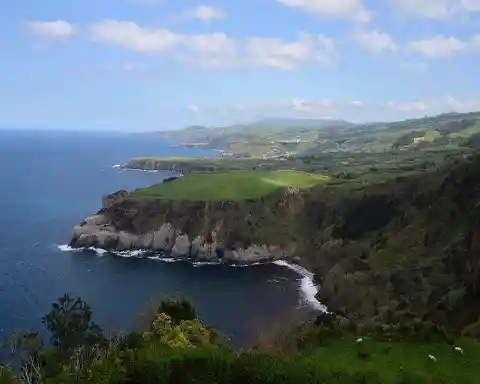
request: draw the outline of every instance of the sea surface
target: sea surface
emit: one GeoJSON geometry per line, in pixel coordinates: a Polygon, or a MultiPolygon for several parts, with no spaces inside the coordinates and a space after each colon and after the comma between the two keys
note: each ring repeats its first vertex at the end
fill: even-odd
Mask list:
{"type": "Polygon", "coordinates": [[[136,257],[130,253],[121,257],[98,251],[72,251],[66,246],[73,226],[100,208],[101,196],[122,189],[133,189],[159,182],[170,173],[121,170],[116,165],[125,163],[130,157],[147,155],[192,156],[215,156],[215,151],[182,148],[148,135],[137,134],[46,131],[16,131],[0,130],[0,341],[17,327],[24,330],[43,330],[41,319],[56,298],[66,293],[81,297],[92,306],[95,321],[108,330],[131,330],[135,328],[142,305],[152,297],[165,294],[186,296],[193,300],[201,319],[225,333],[234,345],[245,345],[258,328],[266,326],[293,307],[319,308],[313,296],[316,291],[308,271],[284,263],[239,267],[171,262],[136,257]]]}

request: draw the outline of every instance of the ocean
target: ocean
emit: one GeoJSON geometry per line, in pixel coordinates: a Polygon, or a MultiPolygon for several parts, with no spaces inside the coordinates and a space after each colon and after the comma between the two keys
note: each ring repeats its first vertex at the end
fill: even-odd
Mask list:
{"type": "Polygon", "coordinates": [[[233,345],[241,346],[247,343],[258,326],[267,326],[293,307],[319,308],[313,297],[316,291],[308,271],[283,263],[238,267],[219,265],[192,264],[184,262],[167,263],[154,259],[140,258],[131,253],[121,257],[98,251],[73,251],[66,246],[73,226],[100,208],[102,196],[120,189],[134,189],[159,182],[171,173],[122,170],[114,166],[125,163],[131,157],[149,155],[182,156],[214,156],[216,152],[175,146],[152,135],[122,133],[7,130],[0,131],[0,341],[15,329],[43,331],[41,318],[49,309],[52,302],[65,293],[81,297],[92,306],[94,320],[107,330],[131,330],[135,328],[138,314],[146,301],[157,295],[185,296],[193,300],[202,321],[218,329],[228,336],[233,345]]]}

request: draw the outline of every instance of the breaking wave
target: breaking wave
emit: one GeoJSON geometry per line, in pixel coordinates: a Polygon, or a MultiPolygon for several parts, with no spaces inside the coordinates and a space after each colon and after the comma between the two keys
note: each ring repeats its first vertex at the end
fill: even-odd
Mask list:
{"type": "Polygon", "coordinates": [[[314,274],[306,269],[296,264],[293,264],[282,260],[278,260],[273,262],[274,265],[285,267],[293,271],[302,276],[299,287],[305,302],[314,309],[323,312],[327,312],[327,307],[320,302],[315,297],[318,291],[318,287],[314,284],[314,274]]]}

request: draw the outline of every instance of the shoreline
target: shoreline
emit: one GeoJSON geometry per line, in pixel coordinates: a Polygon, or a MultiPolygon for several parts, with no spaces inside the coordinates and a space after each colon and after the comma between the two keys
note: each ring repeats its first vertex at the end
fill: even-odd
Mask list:
{"type": "Polygon", "coordinates": [[[72,247],[67,244],[64,244],[55,246],[62,252],[93,252],[99,256],[103,256],[107,254],[116,257],[146,259],[159,262],[168,263],[181,263],[179,262],[189,263],[192,267],[196,268],[204,266],[223,266],[233,268],[242,268],[253,267],[263,265],[274,265],[288,269],[294,272],[301,277],[300,282],[297,288],[301,296],[299,301],[302,302],[314,310],[324,313],[328,311],[326,306],[316,299],[316,295],[321,288],[314,283],[314,274],[298,263],[282,260],[278,260],[240,264],[221,262],[204,262],[200,261],[196,262],[185,258],[161,257],[159,253],[155,254],[155,252],[144,250],[120,251],[109,251],[104,249],[92,247],[88,248],[76,248],[72,247]]]}

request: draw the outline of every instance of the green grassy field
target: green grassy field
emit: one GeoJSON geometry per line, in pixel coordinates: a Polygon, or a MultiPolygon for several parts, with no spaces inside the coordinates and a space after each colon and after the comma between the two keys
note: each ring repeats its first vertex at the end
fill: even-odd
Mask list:
{"type": "Polygon", "coordinates": [[[170,162],[174,161],[183,162],[197,161],[201,161],[204,159],[202,158],[195,157],[167,156],[145,156],[141,157],[136,157],[131,159],[131,161],[165,161],[170,162]]]}
{"type": "Polygon", "coordinates": [[[476,124],[470,127],[465,129],[458,132],[454,132],[448,135],[451,137],[454,138],[468,138],[476,134],[480,133],[480,122],[477,122],[476,124]]]}
{"type": "Polygon", "coordinates": [[[430,131],[426,131],[425,135],[423,136],[425,140],[425,141],[429,141],[429,142],[433,141],[438,138],[441,137],[441,133],[439,131],[433,130],[428,130],[430,131]]]}
{"type": "Polygon", "coordinates": [[[422,343],[410,341],[402,341],[388,342],[366,339],[361,344],[357,344],[355,339],[351,336],[346,336],[339,340],[334,340],[324,347],[316,349],[308,358],[332,370],[345,370],[350,373],[361,372],[376,372],[383,383],[399,383],[398,379],[403,372],[408,372],[418,377],[420,382],[445,383],[476,383],[480,374],[480,343],[473,340],[458,341],[458,345],[465,351],[463,355],[455,351],[453,347],[445,342],[438,342],[422,343]],[[433,355],[437,360],[436,364],[429,359],[428,355],[433,355]],[[364,357],[359,357],[359,352],[365,353],[364,357]]]}
{"type": "Polygon", "coordinates": [[[135,191],[134,196],[140,198],[149,198],[179,200],[240,200],[262,196],[270,193],[279,188],[285,187],[302,188],[309,188],[327,181],[328,177],[321,175],[292,171],[273,171],[265,172],[243,171],[234,172],[194,174],[190,174],[182,178],[169,183],[155,185],[149,188],[139,189],[135,191]]]}

